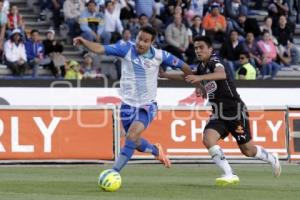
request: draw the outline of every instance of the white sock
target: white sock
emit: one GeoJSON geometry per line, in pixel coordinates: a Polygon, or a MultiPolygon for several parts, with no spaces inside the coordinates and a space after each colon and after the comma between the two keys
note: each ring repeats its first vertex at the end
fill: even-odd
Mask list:
{"type": "Polygon", "coordinates": [[[222,150],[219,145],[214,145],[208,150],[210,155],[219,168],[221,168],[223,171],[225,175],[232,175],[233,173],[232,169],[229,164],[225,157],[225,156],[222,150]]]}
{"type": "Polygon", "coordinates": [[[268,152],[262,147],[256,145],[257,151],[256,155],[254,156],[259,159],[267,162],[273,165],[274,165],[276,161],[275,160],[274,156],[272,155],[268,152]]]}

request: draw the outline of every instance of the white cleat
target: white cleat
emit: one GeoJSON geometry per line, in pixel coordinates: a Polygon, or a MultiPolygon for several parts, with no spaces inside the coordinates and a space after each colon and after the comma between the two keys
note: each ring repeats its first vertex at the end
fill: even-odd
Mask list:
{"type": "Polygon", "coordinates": [[[219,186],[237,185],[238,185],[240,181],[239,182],[239,177],[236,175],[224,175],[221,177],[216,179],[216,185],[219,186]]]}
{"type": "Polygon", "coordinates": [[[277,154],[273,154],[273,156],[275,160],[275,162],[272,166],[273,171],[273,175],[277,178],[281,175],[281,167],[278,156],[277,154]]]}

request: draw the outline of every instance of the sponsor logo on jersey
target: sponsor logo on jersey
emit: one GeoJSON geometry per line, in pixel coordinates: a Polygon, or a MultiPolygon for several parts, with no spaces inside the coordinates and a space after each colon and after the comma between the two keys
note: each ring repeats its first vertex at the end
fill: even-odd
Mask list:
{"type": "Polygon", "coordinates": [[[148,60],[144,60],[144,66],[147,68],[151,68],[155,66],[153,62],[154,61],[148,60]]]}
{"type": "Polygon", "coordinates": [[[208,94],[212,93],[217,90],[217,85],[215,81],[210,81],[205,84],[205,88],[208,94]]]}
{"type": "Polygon", "coordinates": [[[138,58],[136,58],[133,60],[133,64],[134,63],[138,65],[140,64],[140,62],[138,58]]]}
{"type": "Polygon", "coordinates": [[[172,63],[174,66],[178,65],[179,61],[179,59],[178,58],[174,58],[172,62],[172,63]]]}

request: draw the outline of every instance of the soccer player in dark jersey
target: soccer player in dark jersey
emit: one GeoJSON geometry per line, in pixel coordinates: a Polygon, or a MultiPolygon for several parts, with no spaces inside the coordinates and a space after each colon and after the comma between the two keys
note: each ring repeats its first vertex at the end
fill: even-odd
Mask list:
{"type": "MultiPolygon", "coordinates": [[[[200,62],[195,75],[189,75],[184,78],[188,83],[197,84],[202,83],[206,90],[208,98],[214,112],[204,130],[203,143],[206,147],[210,155],[219,168],[221,168],[224,174],[219,178],[216,179],[216,184],[222,186],[234,184],[238,184],[239,180],[238,176],[234,174],[232,169],[225,157],[223,152],[220,146],[218,146],[218,140],[223,139],[230,133],[234,136],[242,153],[248,157],[253,157],[267,162],[271,164],[273,169],[273,173],[275,177],[279,177],[281,172],[281,167],[277,156],[269,153],[262,147],[254,145],[251,139],[247,108],[237,92],[233,83],[229,78],[229,73],[225,68],[220,58],[214,53],[211,40],[205,36],[198,36],[194,38],[194,46],[197,58],[200,62]]],[[[178,76],[161,72],[160,76],[172,79],[183,79],[185,76],[178,76]]],[[[201,90],[197,91],[199,96],[201,90]]]]}

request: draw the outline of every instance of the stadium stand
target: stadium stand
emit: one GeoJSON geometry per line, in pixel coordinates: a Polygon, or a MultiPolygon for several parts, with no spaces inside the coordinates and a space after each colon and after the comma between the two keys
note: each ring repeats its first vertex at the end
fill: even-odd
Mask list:
{"type": "MultiPolygon", "coordinates": [[[[53,19],[52,12],[43,12],[43,19],[41,19],[41,12],[40,5],[38,0],[9,0],[10,5],[17,5],[22,16],[26,26],[25,31],[28,35],[32,29],[38,29],[43,40],[46,34],[47,30],[51,27],[57,26],[57,23],[53,23],[53,19]]],[[[56,39],[62,42],[64,48],[63,55],[69,60],[74,60],[78,61],[82,63],[83,61],[84,49],[77,48],[72,45],[72,40],[68,37],[65,23],[61,23],[58,31],[57,29],[56,39]]],[[[248,18],[255,18],[262,25],[263,20],[268,14],[267,9],[270,4],[270,0],[264,0],[262,5],[262,9],[256,10],[257,6],[254,1],[241,1],[244,2],[248,2],[247,5],[249,11],[248,14],[248,18]]],[[[275,79],[286,80],[296,80],[300,79],[300,64],[287,67],[283,67],[278,73],[275,79]]],[[[99,62],[97,66],[101,66],[102,70],[101,70],[105,75],[106,69],[114,65],[115,65],[116,59],[104,56],[100,57],[96,56],[96,61],[99,62]]],[[[0,79],[16,79],[11,74],[11,72],[3,62],[0,66],[0,79]]],[[[50,71],[41,67],[38,70],[38,78],[42,79],[53,78],[50,71]]],[[[300,49],[300,24],[297,24],[295,26],[294,40],[294,44],[300,49]]],[[[291,13],[290,19],[295,22],[300,22],[297,20],[298,14],[294,9],[291,13]]],[[[23,78],[30,78],[31,71],[29,69],[23,78]]],[[[221,47],[221,43],[215,43],[214,46],[218,51],[221,47]]],[[[159,23],[164,20],[162,19],[157,21],[159,23]]],[[[207,1],[210,2],[217,2],[215,1],[207,1]]],[[[219,2],[224,2],[222,1],[216,1],[219,2]]],[[[163,43],[161,46],[163,47],[163,43]]],[[[101,11],[101,5],[100,8],[101,11]]]]}

